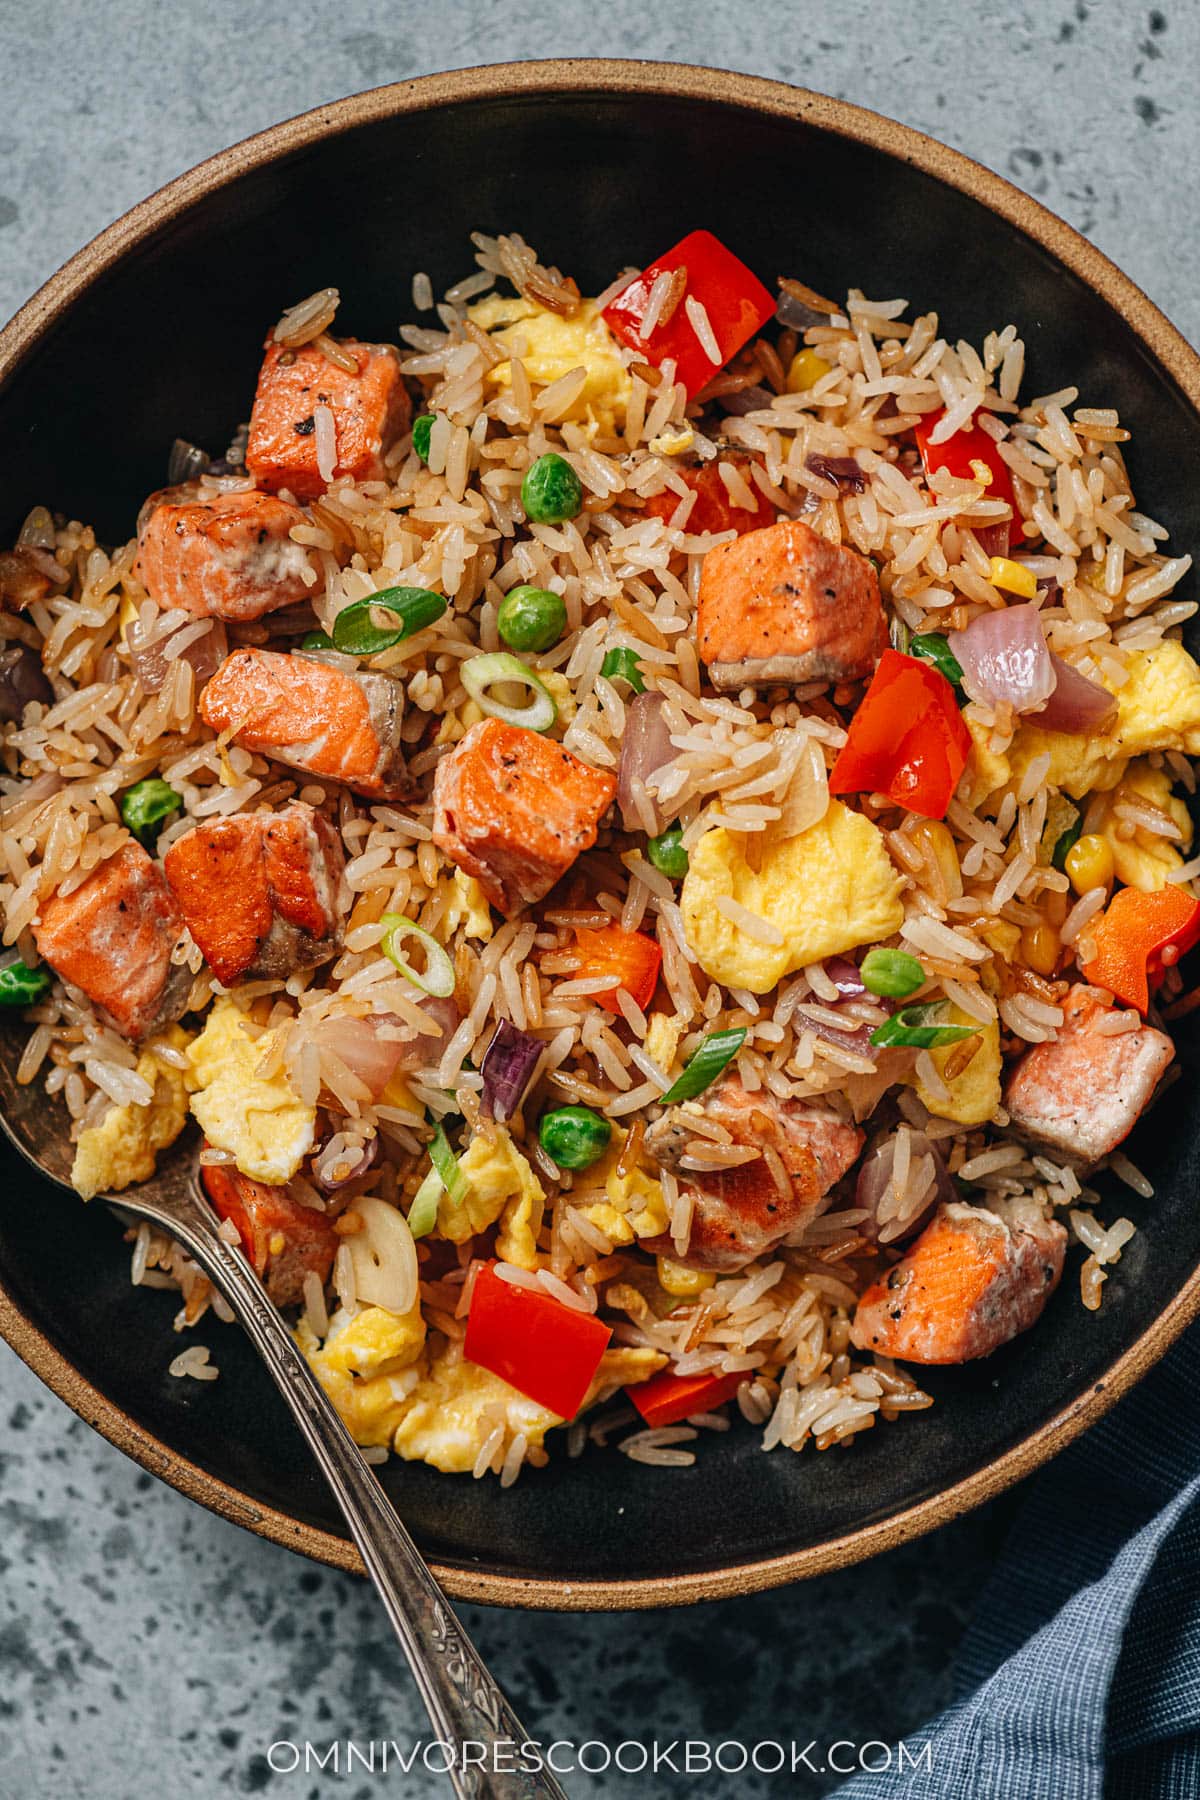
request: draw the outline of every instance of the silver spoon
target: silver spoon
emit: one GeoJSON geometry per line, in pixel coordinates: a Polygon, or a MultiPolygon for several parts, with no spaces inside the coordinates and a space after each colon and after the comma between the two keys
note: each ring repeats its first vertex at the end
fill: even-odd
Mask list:
{"type": "MultiPolygon", "coordinates": [[[[288,1405],[330,1485],[414,1675],[438,1739],[459,1749],[464,1742],[487,1745],[499,1740],[517,1748],[531,1740],[466,1635],[379,1482],[301,1354],[289,1330],[242,1253],[218,1235],[218,1220],[199,1188],[196,1151],[184,1139],[162,1161],[153,1179],[104,1202],[131,1217],[145,1220],[181,1245],[201,1268],[238,1317],[288,1405]]],[[[43,1175],[69,1190],[71,1155],[61,1110],[31,1085],[19,1085],[15,1075],[23,1046],[12,1031],[0,1031],[0,1126],[16,1149],[43,1175]]],[[[456,1756],[448,1775],[457,1794],[477,1800],[567,1800],[562,1787],[545,1767],[494,1771],[456,1756]]],[[[506,1748],[507,1760],[517,1761],[515,1749],[506,1748]]]]}

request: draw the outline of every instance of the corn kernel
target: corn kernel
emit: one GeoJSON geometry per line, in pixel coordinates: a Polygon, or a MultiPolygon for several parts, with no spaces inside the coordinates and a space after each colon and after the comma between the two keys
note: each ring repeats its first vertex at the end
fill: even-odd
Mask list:
{"type": "Polygon", "coordinates": [[[1021,563],[1006,557],[991,557],[989,569],[989,581],[993,586],[1028,599],[1036,598],[1037,582],[1034,573],[1021,563]]]}
{"type": "Polygon", "coordinates": [[[1104,837],[1094,833],[1081,836],[1067,854],[1065,860],[1065,871],[1076,893],[1081,895],[1095,888],[1111,886],[1114,876],[1114,861],[1112,849],[1104,837]]]}
{"type": "Polygon", "coordinates": [[[1061,950],[1061,942],[1058,930],[1044,921],[1035,927],[1027,928],[1022,931],[1022,950],[1025,963],[1033,971],[1048,978],[1054,974],[1061,950]]]}
{"type": "Polygon", "coordinates": [[[657,1263],[659,1285],[669,1294],[677,1298],[693,1298],[715,1284],[716,1276],[711,1272],[691,1269],[664,1256],[658,1256],[657,1263]]]}
{"type": "Polygon", "coordinates": [[[910,834],[911,840],[936,868],[947,900],[961,897],[964,891],[958,854],[951,832],[945,824],[939,821],[925,820],[914,826],[910,834]]]}
{"type": "Polygon", "coordinates": [[[797,393],[810,389],[831,370],[831,365],[813,349],[806,348],[799,351],[793,358],[787,371],[786,386],[788,392],[797,393]]]}

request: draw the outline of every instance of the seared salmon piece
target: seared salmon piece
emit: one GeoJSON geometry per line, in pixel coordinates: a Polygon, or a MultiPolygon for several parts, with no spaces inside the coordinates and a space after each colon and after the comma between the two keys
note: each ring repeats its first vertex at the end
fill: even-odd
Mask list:
{"type": "Polygon", "coordinates": [[[1100,1027],[1120,1010],[1104,1003],[1092,988],[1076,984],[1064,1002],[1065,1021],[1055,1040],[1037,1044],[1024,1054],[1009,1079],[1003,1102],[1018,1133],[1079,1169],[1093,1165],[1121,1144],[1149,1103],[1174,1054],[1173,1042],[1163,1033],[1143,1023],[1133,1030],[1107,1035],[1100,1027]]]}
{"type": "Polygon", "coordinates": [[[737,1076],[727,1076],[701,1099],[668,1109],[645,1133],[645,1150],[661,1166],[677,1170],[682,1183],[695,1191],[688,1251],[680,1257],[669,1235],[643,1240],[643,1248],[703,1270],[736,1270],[808,1224],[824,1210],[828,1191],[855,1162],[864,1142],[864,1132],[816,1106],[794,1100],[782,1101],[765,1090],[747,1091],[737,1076]],[[698,1171],[683,1164],[703,1160],[705,1137],[696,1126],[705,1122],[722,1126],[734,1146],[763,1149],[767,1154],[723,1170],[698,1171]]]}
{"type": "Polygon", "coordinates": [[[232,1165],[202,1164],[202,1180],[210,1202],[221,1219],[231,1221],[239,1232],[243,1250],[258,1275],[264,1280],[268,1296],[277,1307],[302,1303],[305,1276],[311,1271],[324,1283],[328,1278],[339,1241],[329,1217],[294,1198],[286,1186],[267,1185],[240,1174],[232,1165]]]}
{"type": "Polygon", "coordinates": [[[702,563],[697,618],[697,650],[718,690],[775,683],[846,682],[868,677],[889,641],[876,571],[870,561],[853,550],[827,541],[802,521],[788,519],[709,550],[702,563]]]}
{"type": "Polygon", "coordinates": [[[142,513],[140,523],[138,573],[148,593],[164,610],[177,607],[195,615],[235,622],[254,620],[275,609],[304,600],[310,592],[303,578],[309,567],[309,551],[289,537],[293,527],[305,523],[305,516],[298,508],[264,492],[223,493],[206,500],[174,501],[161,494],[142,513]]]}
{"type": "Polygon", "coordinates": [[[361,481],[379,479],[384,473],[383,454],[408,427],[412,409],[400,371],[398,352],[391,346],[340,340],[340,347],[357,363],[356,374],[341,369],[313,344],[290,350],[268,338],[250,421],[245,465],[260,487],[272,492],[287,488],[298,500],[320,497],[327,485],[318,468],[316,406],[327,406],[333,414],[336,446],[335,476],[361,481]]]}
{"type": "Polygon", "coordinates": [[[192,936],[219,980],[227,987],[243,977],[283,979],[296,971],[316,967],[340,952],[348,901],[341,841],[327,821],[309,805],[296,800],[276,813],[245,814],[207,820],[172,843],[163,860],[164,871],[192,936]]]}
{"type": "Polygon", "coordinates": [[[74,985],[107,1014],[117,1032],[136,1042],[184,1012],[192,980],[187,968],[172,966],[171,955],[183,928],[182,917],[160,867],[136,842],[129,842],[95,869],[77,888],[65,895],[57,892],[44,902],[34,933],[40,955],[64,980],[74,985]]]}
{"type": "Polygon", "coordinates": [[[217,733],[227,733],[240,745],[319,778],[344,785],[369,798],[399,798],[412,792],[400,742],[404,692],[398,681],[381,673],[350,673],[310,657],[242,647],[227,658],[203,690],[198,708],[206,724],[217,733]]]}
{"type": "MultiPolygon", "coordinates": [[[[684,528],[689,534],[720,533],[731,529],[743,534],[774,524],[776,511],[754,482],[752,472],[757,460],[746,455],[722,453],[717,459],[681,468],[677,471],[696,496],[684,528]],[[731,463],[745,482],[756,503],[752,508],[736,505],[720,472],[720,462],[731,463]]],[[[671,488],[646,499],[644,513],[669,522],[680,502],[680,496],[671,488]]]]}
{"type": "Polygon", "coordinates": [[[528,729],[488,718],[472,726],[452,752],[438,764],[434,786],[434,842],[462,871],[478,880],[489,902],[508,917],[541,899],[583,851],[594,845],[599,823],[616,794],[616,778],[585,763],[554,742],[528,729]]]}
{"type": "Polygon", "coordinates": [[[998,1202],[995,1212],[957,1202],[941,1206],[904,1257],[860,1296],[851,1330],[851,1341],[858,1349],[925,1364],[953,1364],[986,1356],[1037,1321],[1061,1276],[1068,1233],[1056,1220],[1046,1218],[1033,1200],[998,1202]]]}

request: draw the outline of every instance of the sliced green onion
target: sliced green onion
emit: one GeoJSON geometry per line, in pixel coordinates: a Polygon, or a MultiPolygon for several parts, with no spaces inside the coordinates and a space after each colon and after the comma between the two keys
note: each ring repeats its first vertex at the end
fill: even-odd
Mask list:
{"type": "Polygon", "coordinates": [[[901,1046],[925,1049],[953,1044],[978,1033],[980,1027],[935,1023],[936,1019],[943,1009],[945,1002],[934,1002],[901,1008],[889,1019],[870,1033],[870,1042],[877,1047],[901,1046]]]}
{"type": "Polygon", "coordinates": [[[468,1192],[468,1182],[451,1148],[443,1124],[438,1122],[430,1146],[430,1154],[432,1166],[452,1203],[459,1207],[465,1202],[468,1192]]]}
{"type": "MultiPolygon", "coordinates": [[[[912,634],[906,622],[897,615],[893,615],[889,624],[889,638],[892,648],[903,654],[908,653],[912,634]]],[[[877,559],[868,558],[875,566],[878,574],[882,571],[877,559]]]]}
{"type": "Polygon", "coordinates": [[[452,961],[445,949],[433,936],[404,915],[396,913],[385,913],[381,920],[383,930],[380,945],[383,952],[407,980],[423,992],[435,997],[449,997],[455,989],[455,974],[452,961]],[[418,939],[425,952],[425,968],[419,973],[401,953],[400,946],[407,937],[418,939]]]}
{"type": "Polygon", "coordinates": [[[23,961],[17,960],[0,967],[0,1007],[24,1007],[34,1004],[48,992],[52,984],[49,972],[44,967],[30,968],[23,961]]]}
{"type": "Polygon", "coordinates": [[[964,671],[950,648],[947,637],[940,633],[927,633],[911,636],[908,648],[908,655],[928,661],[955,686],[961,686],[964,671]]]}
{"type": "Polygon", "coordinates": [[[1083,821],[1082,814],[1078,814],[1073,824],[1060,835],[1053,849],[1051,861],[1054,868],[1064,872],[1067,855],[1073,849],[1081,834],[1083,821]]]}
{"type": "Polygon", "coordinates": [[[926,980],[926,972],[918,959],[906,952],[896,949],[874,948],[865,956],[860,968],[860,974],[866,988],[874,994],[891,998],[904,998],[918,989],[926,980]]]}
{"type": "Polygon", "coordinates": [[[662,873],[672,879],[681,879],[688,874],[690,864],[689,855],[682,843],[683,829],[677,821],[659,835],[648,840],[647,849],[648,858],[652,865],[662,873]]]}
{"type": "Polygon", "coordinates": [[[645,683],[640,671],[640,660],[633,650],[623,645],[609,650],[604,657],[600,673],[609,680],[624,679],[636,694],[645,693],[645,683]]]}
{"type": "Polygon", "coordinates": [[[426,413],[420,415],[414,420],[412,428],[412,447],[423,463],[428,463],[432,429],[438,415],[426,413]]]}
{"type": "Polygon", "coordinates": [[[485,713],[507,723],[540,732],[547,732],[557,720],[557,709],[550,691],[516,656],[508,652],[496,652],[471,657],[461,666],[461,678],[468,693],[485,713]],[[524,707],[508,706],[492,697],[488,690],[494,685],[506,682],[518,683],[530,690],[532,698],[524,707]]]}
{"type": "Polygon", "coordinates": [[[421,588],[395,586],[352,604],[339,613],[334,622],[332,637],[333,647],[347,655],[368,656],[387,650],[435,622],[445,613],[448,603],[443,596],[421,588]]]}
{"type": "Polygon", "coordinates": [[[426,1236],[436,1223],[441,1195],[444,1190],[442,1181],[436,1169],[431,1167],[414,1196],[406,1219],[411,1233],[415,1239],[426,1236]]]}
{"type": "Polygon", "coordinates": [[[299,646],[302,651],[326,650],[335,649],[334,641],[328,634],[321,630],[314,630],[304,634],[299,646]]]}
{"type": "Polygon", "coordinates": [[[688,1060],[676,1081],[661,1097],[662,1104],[672,1104],[693,1098],[705,1090],[719,1076],[741,1048],[747,1036],[747,1028],[737,1028],[710,1033],[688,1060]]]}

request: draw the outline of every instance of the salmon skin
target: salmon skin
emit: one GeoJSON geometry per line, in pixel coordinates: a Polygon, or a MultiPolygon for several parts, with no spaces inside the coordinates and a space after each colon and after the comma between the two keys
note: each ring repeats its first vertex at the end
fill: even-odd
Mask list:
{"type": "Polygon", "coordinates": [[[188,968],[172,965],[171,957],[184,923],[161,868],[138,843],[130,841],[100,865],[77,888],[65,895],[57,892],[44,902],[34,931],[39,953],[58,975],[79,989],[106,1014],[116,1030],[131,1041],[140,1041],[185,1012],[192,979],[188,968]]]}
{"type": "Polygon", "coordinates": [[[403,690],[400,683],[386,674],[349,672],[308,656],[242,648],[231,654],[204,688],[199,705],[201,716],[213,731],[229,734],[239,745],[319,778],[344,785],[367,798],[398,799],[413,792],[401,748],[403,690]]]}
{"type": "Polygon", "coordinates": [[[643,1241],[643,1248],[701,1270],[734,1271],[771,1249],[786,1236],[805,1227],[824,1210],[829,1190],[855,1162],[864,1142],[864,1133],[818,1106],[797,1100],[782,1101],[764,1090],[749,1093],[736,1076],[726,1076],[699,1101],[670,1109],[646,1131],[645,1150],[659,1165],[680,1170],[681,1184],[695,1190],[691,1229],[686,1253],[680,1254],[669,1234],[643,1241]],[[690,1141],[700,1141],[695,1122],[700,1119],[722,1126],[735,1146],[767,1148],[772,1154],[728,1169],[703,1172],[680,1169],[690,1141]],[[784,1188],[776,1179],[772,1164],[782,1173],[784,1188]]]}
{"type": "Polygon", "coordinates": [[[228,988],[241,978],[283,979],[300,970],[313,968],[337,955],[342,948],[344,919],[349,903],[341,841],[328,822],[308,804],[296,800],[276,813],[261,812],[207,820],[174,841],[164,856],[164,872],[193,938],[220,982],[228,988]]]}
{"type": "Polygon", "coordinates": [[[1097,1028],[1118,1011],[1082,983],[1072,988],[1064,1003],[1064,1023],[1055,1039],[1035,1045],[1023,1055],[1008,1081],[1004,1102],[1015,1131],[1080,1170],[1086,1170],[1121,1145],[1148,1105],[1175,1053],[1169,1036],[1143,1023],[1131,1031],[1109,1034],[1097,1028]]]}
{"type": "Polygon", "coordinates": [[[316,406],[327,406],[333,414],[336,443],[335,477],[348,477],[357,483],[384,477],[384,451],[410,426],[411,406],[394,346],[340,340],[340,348],[357,363],[356,374],[341,369],[313,344],[289,350],[269,337],[253,404],[245,464],[259,487],[273,493],[286,488],[298,500],[320,497],[327,485],[318,468],[316,406]]]}
{"type": "Polygon", "coordinates": [[[273,1186],[248,1178],[228,1164],[201,1164],[202,1182],[214,1210],[237,1227],[245,1254],[259,1276],[264,1279],[268,1296],[280,1308],[303,1303],[305,1276],[311,1272],[324,1284],[328,1280],[339,1239],[328,1216],[294,1198],[286,1186],[273,1186]]]}
{"type": "MultiPolygon", "coordinates": [[[[776,512],[752,478],[756,460],[743,454],[722,453],[716,460],[678,468],[676,472],[696,496],[683,529],[689,534],[714,534],[733,530],[742,535],[774,523],[776,512]],[[743,478],[756,504],[751,508],[740,506],[733,500],[720,471],[720,463],[730,463],[743,478]]],[[[680,497],[671,487],[645,500],[644,514],[669,521],[680,503],[680,497]]]]}
{"type": "Polygon", "coordinates": [[[986,1356],[1037,1321],[1061,1277],[1068,1234],[1059,1222],[1045,1218],[1035,1202],[1024,1198],[985,1209],[958,1202],[940,1206],[932,1220],[899,1261],[859,1297],[850,1340],[858,1349],[924,1364],[954,1364],[986,1356]]]}
{"type": "Polygon", "coordinates": [[[453,751],[438,764],[434,786],[434,843],[463,871],[478,880],[489,902],[508,917],[541,899],[584,851],[595,843],[599,823],[616,794],[616,778],[583,762],[560,745],[533,731],[490,718],[473,725],[453,751]]]}
{"type": "Polygon", "coordinates": [[[866,678],[889,642],[876,568],[856,551],[829,542],[801,520],[786,520],[709,550],[702,563],[697,616],[697,647],[716,688],[726,690],[768,684],[841,683],[866,678]]]}
{"type": "Polygon", "coordinates": [[[137,572],[151,598],[163,609],[179,608],[197,616],[236,622],[249,621],[308,598],[309,551],[289,536],[293,527],[307,523],[302,510],[264,492],[221,493],[206,499],[154,496],[141,513],[137,572]]]}

